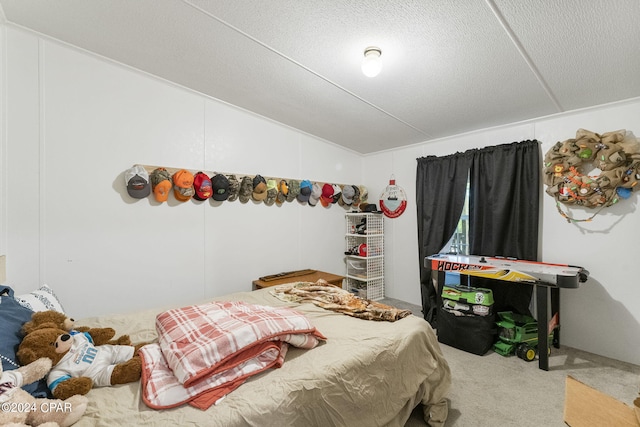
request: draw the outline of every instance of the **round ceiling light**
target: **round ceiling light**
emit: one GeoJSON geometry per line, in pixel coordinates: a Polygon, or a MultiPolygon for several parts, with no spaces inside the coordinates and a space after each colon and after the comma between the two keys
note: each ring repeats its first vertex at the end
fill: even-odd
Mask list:
{"type": "Polygon", "coordinates": [[[361,68],[364,75],[368,77],[373,77],[377,76],[380,72],[382,67],[381,56],[381,49],[377,47],[367,47],[364,51],[364,57],[361,68]]]}

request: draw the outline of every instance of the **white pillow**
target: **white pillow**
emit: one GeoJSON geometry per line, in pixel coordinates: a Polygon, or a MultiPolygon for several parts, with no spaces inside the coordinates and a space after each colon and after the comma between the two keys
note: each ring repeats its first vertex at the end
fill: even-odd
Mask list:
{"type": "Polygon", "coordinates": [[[22,306],[36,312],[51,310],[53,310],[64,313],[64,308],[51,288],[45,284],[39,288],[27,294],[17,295],[14,297],[18,302],[22,306]]]}

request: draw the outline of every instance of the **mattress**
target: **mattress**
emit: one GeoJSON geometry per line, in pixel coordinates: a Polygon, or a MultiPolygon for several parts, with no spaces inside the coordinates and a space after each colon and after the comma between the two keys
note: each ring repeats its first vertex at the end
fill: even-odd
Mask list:
{"type": "MultiPolygon", "coordinates": [[[[88,393],[89,405],[84,417],[75,425],[79,427],[127,425],[134,426],[258,426],[262,427],[275,426],[403,426],[416,406],[422,403],[425,420],[429,426],[442,426],[447,416],[447,395],[451,381],[450,369],[441,351],[434,331],[424,319],[411,315],[394,322],[363,320],[327,310],[308,303],[301,304],[281,301],[269,293],[269,288],[256,291],[236,293],[210,299],[216,301],[239,301],[270,306],[288,306],[304,313],[315,327],[328,338],[325,343],[309,350],[290,347],[282,367],[265,371],[252,377],[209,409],[203,411],[188,405],[170,409],[158,410],[147,407],[142,401],[140,382],[102,388],[94,388],[88,393]]],[[[129,334],[134,343],[156,341],[155,317],[166,308],[76,320],[79,326],[115,328],[118,335],[129,334]]]]}

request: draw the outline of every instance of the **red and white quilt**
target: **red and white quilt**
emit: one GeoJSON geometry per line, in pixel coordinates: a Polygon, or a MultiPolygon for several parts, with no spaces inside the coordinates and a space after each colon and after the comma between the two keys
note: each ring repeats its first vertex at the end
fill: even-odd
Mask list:
{"type": "Polygon", "coordinates": [[[320,340],[326,339],[308,320],[303,314],[286,307],[273,307],[237,302],[213,302],[165,311],[156,317],[156,327],[158,334],[158,343],[144,346],[140,350],[143,363],[142,372],[142,399],[150,408],[161,409],[174,407],[187,403],[204,410],[239,386],[251,376],[268,369],[282,366],[289,345],[307,349],[316,347],[320,340]]]}

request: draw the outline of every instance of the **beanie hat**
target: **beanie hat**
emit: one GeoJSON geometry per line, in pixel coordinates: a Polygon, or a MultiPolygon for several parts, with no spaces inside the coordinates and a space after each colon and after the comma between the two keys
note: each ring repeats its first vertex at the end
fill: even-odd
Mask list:
{"type": "Polygon", "coordinates": [[[152,190],[154,194],[155,200],[161,203],[167,201],[171,188],[172,188],[171,175],[165,168],[156,168],[150,175],[150,179],[152,186],[152,190]]]}

